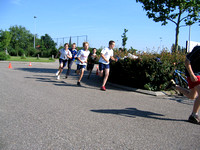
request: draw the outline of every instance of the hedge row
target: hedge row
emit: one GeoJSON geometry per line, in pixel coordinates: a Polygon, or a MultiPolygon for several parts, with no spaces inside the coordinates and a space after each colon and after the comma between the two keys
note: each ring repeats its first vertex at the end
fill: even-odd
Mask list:
{"type": "Polygon", "coordinates": [[[132,59],[128,58],[123,60],[119,60],[118,62],[112,62],[111,64],[111,68],[109,80],[111,82],[128,86],[136,88],[149,89],[147,90],[157,91],[164,90],[169,80],[172,79],[173,72],[176,68],[177,69],[181,71],[185,71],[184,63],[185,59],[185,54],[171,54],[167,52],[163,52],[160,54],[139,54],[139,59],[132,59]]]}

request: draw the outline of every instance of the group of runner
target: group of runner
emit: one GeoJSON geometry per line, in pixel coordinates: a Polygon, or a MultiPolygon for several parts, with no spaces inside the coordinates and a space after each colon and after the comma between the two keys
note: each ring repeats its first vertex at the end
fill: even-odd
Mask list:
{"type": "MultiPolygon", "coordinates": [[[[175,84],[176,83],[172,80],[171,80],[168,86],[168,88],[172,88],[177,90],[181,92],[183,94],[190,99],[195,99],[195,101],[193,107],[192,113],[189,117],[188,121],[192,123],[199,124],[200,126],[200,118],[198,115],[198,113],[200,109],[200,66],[199,68],[200,60],[200,46],[196,46],[186,57],[185,63],[187,79],[188,81],[188,85],[190,89],[185,89],[175,84]]],[[[69,45],[67,42],[64,46],[64,49],[59,50],[60,55],[58,72],[56,73],[57,79],[60,79],[60,75],[62,72],[68,61],[68,68],[65,79],[66,78],[67,78],[70,72],[71,68],[72,65],[75,59],[77,59],[77,68],[76,72],[79,76],[77,83],[78,87],[82,85],[80,83],[83,76],[86,66],[87,64],[87,68],[90,72],[88,78],[89,78],[92,70],[96,61],[96,49],[93,49],[93,53],[90,54],[89,47],[89,43],[84,41],[83,45],[83,49],[77,52],[75,43],[73,43],[72,48],[73,49],[69,50],[69,45]]],[[[105,86],[109,75],[110,67],[109,62],[110,64],[110,59],[117,61],[118,60],[113,57],[113,49],[115,46],[115,42],[113,41],[109,41],[109,46],[108,48],[104,48],[101,52],[101,56],[99,60],[99,74],[102,78],[104,72],[105,74],[101,88],[101,90],[106,91],[106,90],[105,86]]]]}
{"type": "MultiPolygon", "coordinates": [[[[80,83],[84,74],[86,67],[87,65],[87,70],[89,71],[88,80],[94,67],[95,62],[97,61],[96,48],[93,48],[92,53],[90,53],[89,48],[89,43],[87,42],[83,42],[83,49],[82,49],[78,51],[76,49],[76,44],[74,43],[72,44],[72,48],[69,48],[69,44],[67,43],[64,44],[64,48],[59,50],[58,54],[55,56],[57,57],[59,53],[60,54],[59,61],[59,66],[58,70],[56,74],[57,78],[58,81],[59,79],[64,67],[68,64],[68,70],[67,70],[65,78],[68,78],[69,75],[71,70],[71,67],[75,59],[76,59],[77,68],[76,72],[79,77],[77,83],[78,86],[81,86],[81,83],[80,83]]],[[[115,46],[115,42],[113,41],[109,41],[109,46],[108,48],[104,48],[101,52],[101,56],[99,60],[99,64],[98,71],[99,76],[103,77],[103,73],[105,72],[105,74],[101,88],[101,90],[106,91],[106,90],[105,86],[109,75],[110,67],[110,59],[115,60],[116,62],[116,60],[113,56],[113,49],[115,46]]]]}

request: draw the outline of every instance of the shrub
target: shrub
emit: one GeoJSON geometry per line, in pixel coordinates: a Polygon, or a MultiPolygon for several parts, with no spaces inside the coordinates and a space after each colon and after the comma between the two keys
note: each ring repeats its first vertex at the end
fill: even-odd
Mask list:
{"type": "Polygon", "coordinates": [[[0,60],[6,60],[10,58],[10,56],[9,55],[5,55],[7,54],[3,51],[1,52],[0,53],[0,60]]]}
{"type": "Polygon", "coordinates": [[[18,53],[19,56],[23,56],[25,53],[25,51],[21,48],[19,48],[17,49],[18,53]]]}
{"type": "Polygon", "coordinates": [[[17,56],[17,51],[13,49],[11,50],[10,50],[9,54],[12,56],[17,56]]]}
{"type": "Polygon", "coordinates": [[[108,79],[112,82],[129,86],[131,87],[140,88],[146,89],[154,91],[163,90],[166,86],[167,83],[172,77],[173,72],[176,67],[179,70],[184,71],[184,63],[185,55],[181,54],[177,54],[171,55],[170,53],[164,52],[160,54],[141,54],[139,55],[139,59],[132,59],[128,58],[124,60],[120,60],[117,62],[112,62],[111,65],[110,78],[108,79]]]}

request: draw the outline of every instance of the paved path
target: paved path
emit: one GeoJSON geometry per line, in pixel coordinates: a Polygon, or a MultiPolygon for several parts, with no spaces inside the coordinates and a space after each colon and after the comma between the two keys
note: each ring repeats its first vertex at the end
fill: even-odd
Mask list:
{"type": "Polygon", "coordinates": [[[73,71],[71,76],[67,79],[55,80],[55,74],[58,63],[32,63],[32,67],[28,67],[29,63],[19,62],[12,62],[13,69],[8,69],[8,62],[0,62],[0,150],[78,150],[82,149],[91,150],[117,150],[148,149],[158,149],[173,150],[177,149],[194,150],[200,149],[200,126],[186,122],[191,111],[193,102],[184,98],[166,97],[156,97],[128,91],[124,91],[107,85],[107,92],[100,91],[101,80],[94,73],[89,81],[85,75],[82,83],[83,87],[76,87],[77,77],[73,71]]]}

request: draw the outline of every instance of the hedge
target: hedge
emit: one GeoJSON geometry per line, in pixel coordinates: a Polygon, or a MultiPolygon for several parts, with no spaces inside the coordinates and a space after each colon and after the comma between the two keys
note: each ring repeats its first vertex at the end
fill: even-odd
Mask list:
{"type": "Polygon", "coordinates": [[[147,90],[157,91],[164,90],[169,80],[172,79],[173,72],[175,68],[181,71],[185,70],[184,64],[185,58],[185,54],[171,54],[167,52],[163,52],[160,54],[140,54],[138,55],[139,59],[131,59],[129,58],[120,60],[117,62],[113,62],[110,64],[111,66],[109,81],[115,83],[124,85],[136,88],[149,89],[147,90]]]}

